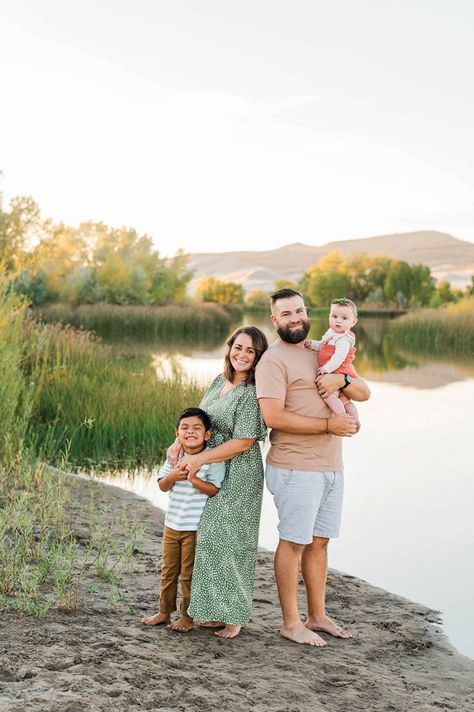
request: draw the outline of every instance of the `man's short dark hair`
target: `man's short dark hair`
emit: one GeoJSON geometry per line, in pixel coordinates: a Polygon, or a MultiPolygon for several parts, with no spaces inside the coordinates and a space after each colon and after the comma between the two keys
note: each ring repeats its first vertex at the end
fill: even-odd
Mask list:
{"type": "Polygon", "coordinates": [[[288,287],[287,288],[283,288],[277,291],[270,296],[271,304],[273,306],[277,300],[290,298],[296,296],[298,296],[302,298],[302,294],[298,291],[292,288],[288,287]]]}
{"type": "Polygon", "coordinates": [[[182,411],[179,415],[176,424],[177,429],[184,418],[192,417],[196,417],[200,419],[204,426],[206,431],[211,430],[211,421],[207,413],[203,410],[197,407],[189,407],[182,411]]]}

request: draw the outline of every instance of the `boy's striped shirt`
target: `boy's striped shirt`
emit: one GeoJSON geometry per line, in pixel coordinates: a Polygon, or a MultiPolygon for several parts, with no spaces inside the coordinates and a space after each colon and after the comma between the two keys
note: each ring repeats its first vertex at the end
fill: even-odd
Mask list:
{"type": "MultiPolygon", "coordinates": [[[[169,492],[169,500],[165,520],[165,526],[178,531],[196,531],[208,496],[197,489],[187,480],[176,481],[169,492]]],[[[204,464],[197,473],[197,477],[216,486],[219,490],[225,477],[225,462],[204,464]]],[[[161,479],[169,474],[174,469],[167,461],[158,473],[157,480],[161,479]]]]}

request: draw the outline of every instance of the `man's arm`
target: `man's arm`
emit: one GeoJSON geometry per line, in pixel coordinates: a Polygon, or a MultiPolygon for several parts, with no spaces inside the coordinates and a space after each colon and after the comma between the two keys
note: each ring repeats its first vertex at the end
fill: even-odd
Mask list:
{"type": "MultiPolygon", "coordinates": [[[[333,373],[320,376],[315,380],[321,397],[325,398],[330,395],[341,389],[345,382],[343,374],[337,373],[333,373]]],[[[370,390],[367,384],[362,378],[359,377],[352,380],[351,384],[344,389],[344,393],[352,400],[360,402],[368,400],[370,396],[370,390]]]]}
{"type": "Polygon", "coordinates": [[[318,434],[329,433],[341,436],[350,436],[356,433],[357,429],[357,425],[355,419],[348,415],[343,415],[339,416],[335,415],[329,418],[318,418],[303,416],[289,412],[285,408],[284,401],[272,398],[260,397],[259,402],[260,408],[265,422],[268,427],[275,428],[289,433],[310,434],[318,434]]]}

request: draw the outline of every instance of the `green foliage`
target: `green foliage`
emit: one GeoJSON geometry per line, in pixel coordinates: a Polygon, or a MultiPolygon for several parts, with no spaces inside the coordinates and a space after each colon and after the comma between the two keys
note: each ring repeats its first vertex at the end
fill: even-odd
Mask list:
{"type": "Polygon", "coordinates": [[[201,277],[198,281],[196,288],[196,300],[200,302],[211,302],[231,304],[243,304],[245,294],[243,286],[239,284],[231,282],[223,282],[211,276],[209,277],[201,277]]]}
{"type": "Polygon", "coordinates": [[[393,332],[397,345],[414,352],[429,353],[467,354],[472,357],[474,353],[474,298],[467,297],[456,304],[450,304],[438,309],[424,309],[413,312],[402,317],[393,322],[393,332]]]}
{"type": "MultiPolygon", "coordinates": [[[[26,303],[11,288],[11,282],[1,273],[0,280],[0,416],[2,425],[0,432],[0,608],[43,617],[54,604],[76,609],[80,604],[81,584],[85,572],[94,565],[99,575],[111,583],[113,600],[119,600],[117,576],[123,566],[129,562],[134,545],[141,530],[135,525],[126,524],[126,541],[117,549],[117,528],[113,532],[95,515],[94,533],[85,549],[78,543],[67,520],[71,482],[61,471],[54,471],[33,462],[25,443],[38,444],[31,436],[32,417],[41,406],[43,390],[52,374],[60,370],[59,353],[53,349],[51,329],[37,326],[26,319],[26,303]]],[[[63,451],[60,460],[63,465],[75,435],[71,433],[61,446],[63,451]]],[[[84,520],[81,511],[79,519],[84,520]]]]}
{"type": "Polygon", "coordinates": [[[128,337],[135,337],[142,340],[164,338],[168,340],[190,338],[215,337],[220,340],[226,335],[233,324],[242,317],[242,307],[227,304],[171,305],[161,307],[153,306],[122,306],[102,304],[73,307],[66,304],[53,304],[34,311],[35,318],[50,323],[58,322],[95,332],[105,338],[113,339],[128,337]]]}
{"type": "Polygon", "coordinates": [[[269,312],[270,308],[270,295],[269,293],[259,289],[254,289],[247,293],[245,300],[245,307],[251,310],[265,311],[269,312]]]}
{"type": "Polygon", "coordinates": [[[48,334],[47,366],[43,383],[33,410],[28,433],[28,443],[51,462],[61,462],[65,450],[69,451],[68,460],[77,465],[116,468],[146,463],[153,465],[161,461],[165,450],[174,438],[176,414],[185,407],[198,404],[202,394],[202,388],[180,381],[179,377],[172,380],[159,380],[152,354],[122,357],[87,332],[52,325],[44,328],[48,334]]]}
{"type": "Polygon", "coordinates": [[[192,276],[187,267],[187,255],[180,250],[172,259],[162,258],[148,235],[140,235],[131,227],[112,228],[102,223],[84,222],[77,227],[73,227],[43,219],[38,205],[30,198],[16,198],[10,202],[9,210],[4,210],[0,196],[0,258],[9,271],[15,271],[15,287],[18,293],[25,295],[34,305],[63,301],[74,305],[104,302],[112,304],[167,304],[185,299],[187,286],[192,276]]]}
{"type": "Polygon", "coordinates": [[[300,286],[309,304],[320,307],[328,305],[334,297],[345,296],[350,298],[360,305],[366,305],[382,307],[393,306],[404,308],[408,306],[428,305],[435,290],[434,280],[428,267],[423,265],[410,265],[405,262],[388,258],[383,255],[371,256],[365,253],[359,253],[345,259],[339,251],[335,251],[320,260],[318,264],[310,268],[300,281],[300,286]]]}

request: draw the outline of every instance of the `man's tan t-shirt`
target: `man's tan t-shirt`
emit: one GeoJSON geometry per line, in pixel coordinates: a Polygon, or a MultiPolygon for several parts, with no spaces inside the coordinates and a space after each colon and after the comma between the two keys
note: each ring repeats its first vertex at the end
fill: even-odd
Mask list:
{"type": "MultiPolygon", "coordinates": [[[[256,368],[256,390],[258,398],[278,399],[284,402],[286,410],[299,415],[325,419],[331,415],[331,411],[319,395],[315,383],[318,366],[317,353],[277,339],[262,356],[256,368]]],[[[270,436],[271,446],[267,459],[272,465],[287,469],[309,471],[342,471],[342,438],[331,434],[298,434],[272,429],[270,436]]]]}

